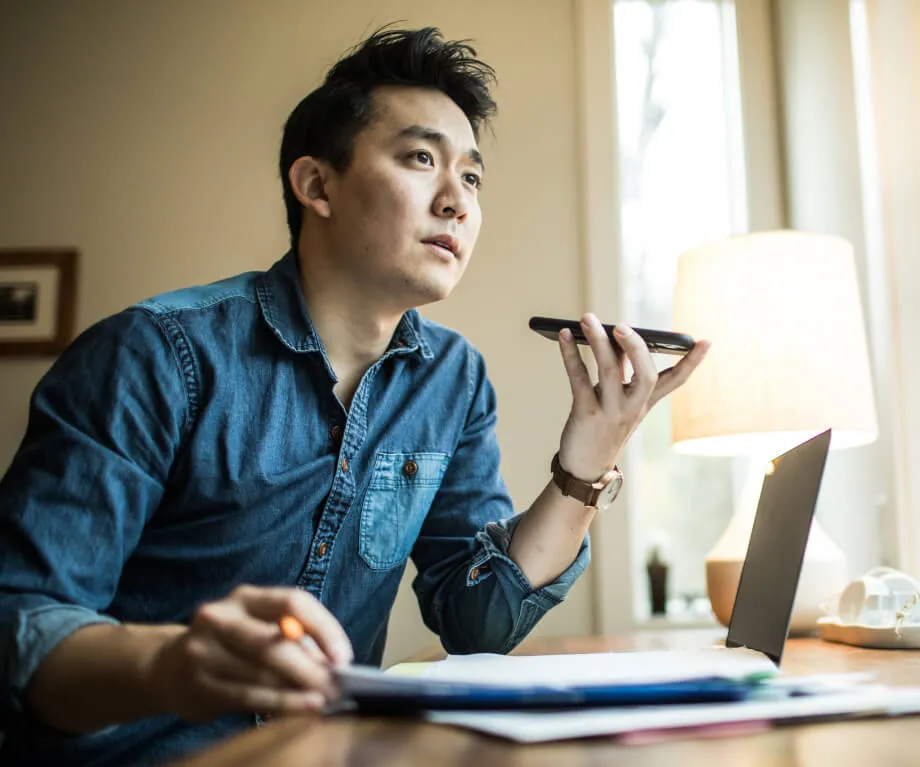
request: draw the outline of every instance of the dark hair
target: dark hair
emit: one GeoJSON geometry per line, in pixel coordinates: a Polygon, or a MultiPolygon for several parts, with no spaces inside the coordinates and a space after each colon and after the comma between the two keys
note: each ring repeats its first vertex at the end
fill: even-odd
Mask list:
{"type": "Polygon", "coordinates": [[[372,98],[374,89],[386,85],[406,85],[439,90],[453,100],[466,116],[477,139],[480,127],[494,115],[496,106],[489,89],[496,77],[493,68],[476,58],[476,50],[465,41],[445,41],[437,28],[427,27],[420,30],[380,29],[336,63],[328,73],[322,85],[307,96],[296,106],[285,123],[279,163],[292,246],[296,247],[301,227],[301,205],[294,195],[288,177],[289,168],[301,156],[311,156],[328,161],[337,171],[344,171],[350,162],[355,138],[359,132],[370,124],[374,116],[372,98]]]}

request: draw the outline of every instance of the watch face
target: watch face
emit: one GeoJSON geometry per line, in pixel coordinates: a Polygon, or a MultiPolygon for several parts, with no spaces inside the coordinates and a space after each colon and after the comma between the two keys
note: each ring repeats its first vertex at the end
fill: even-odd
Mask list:
{"type": "Polygon", "coordinates": [[[597,508],[604,508],[613,503],[619,493],[622,483],[622,475],[617,474],[600,493],[597,500],[597,508]]]}

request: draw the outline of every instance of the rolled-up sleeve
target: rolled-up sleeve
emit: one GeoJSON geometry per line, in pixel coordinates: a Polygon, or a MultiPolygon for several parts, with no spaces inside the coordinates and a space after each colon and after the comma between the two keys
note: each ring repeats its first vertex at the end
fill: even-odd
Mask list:
{"type": "Polygon", "coordinates": [[[439,636],[445,649],[451,653],[491,652],[507,653],[522,641],[549,609],[562,602],[579,576],[586,570],[590,559],[590,539],[586,536],[574,561],[556,580],[536,590],[508,553],[509,542],[522,515],[514,515],[512,502],[499,470],[500,454],[496,432],[496,398],[480,355],[471,350],[470,369],[470,405],[464,431],[414,549],[412,558],[419,571],[413,585],[426,625],[439,636]]]}
{"type": "Polygon", "coordinates": [[[0,484],[0,705],[12,717],[24,713],[24,694],[32,674],[57,644],[81,627],[116,620],[104,614],[116,590],[124,564],[161,499],[175,453],[180,444],[189,401],[176,354],[164,328],[143,310],[129,310],[99,323],[79,337],[38,384],[32,397],[26,436],[0,484]]]}

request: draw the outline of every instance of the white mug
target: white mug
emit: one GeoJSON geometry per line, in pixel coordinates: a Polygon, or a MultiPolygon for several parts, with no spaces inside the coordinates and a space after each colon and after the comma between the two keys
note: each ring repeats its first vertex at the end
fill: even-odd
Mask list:
{"type": "Polygon", "coordinates": [[[871,626],[894,626],[897,612],[904,609],[920,591],[920,583],[903,572],[887,567],[881,567],[870,570],[862,576],[850,582],[840,595],[838,605],[838,611],[841,622],[871,626]]]}

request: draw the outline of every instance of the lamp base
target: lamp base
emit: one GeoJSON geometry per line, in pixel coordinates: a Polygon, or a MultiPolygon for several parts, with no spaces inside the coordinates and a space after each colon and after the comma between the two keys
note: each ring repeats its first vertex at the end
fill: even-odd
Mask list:
{"type": "MultiPolygon", "coordinates": [[[[803,636],[817,632],[817,620],[825,614],[819,606],[841,591],[848,581],[848,572],[846,559],[842,553],[839,558],[827,559],[804,559],[789,626],[789,636],[803,636]]],[[[727,627],[730,621],[742,567],[744,560],[707,559],[706,564],[707,589],[713,612],[720,623],[727,627]]]]}

